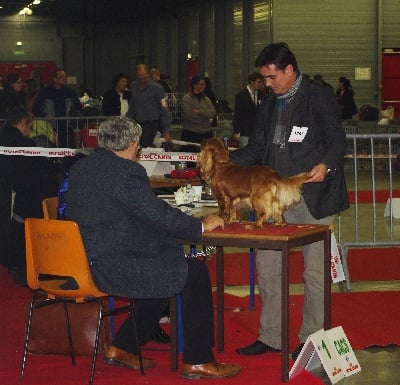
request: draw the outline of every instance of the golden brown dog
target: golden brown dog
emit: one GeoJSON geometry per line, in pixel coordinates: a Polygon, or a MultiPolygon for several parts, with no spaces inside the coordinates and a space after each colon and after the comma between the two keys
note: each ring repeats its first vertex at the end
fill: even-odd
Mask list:
{"type": "Polygon", "coordinates": [[[233,164],[230,160],[228,151],[220,138],[210,138],[203,142],[197,160],[197,166],[201,178],[209,184],[220,208],[220,214],[225,221],[229,223],[238,220],[238,209],[244,206],[253,208],[257,214],[256,227],[262,227],[264,222],[273,219],[276,225],[284,225],[283,212],[292,205],[300,201],[301,195],[301,186],[308,177],[308,173],[303,173],[290,177],[281,177],[270,167],[263,165],[241,166],[233,164]]]}

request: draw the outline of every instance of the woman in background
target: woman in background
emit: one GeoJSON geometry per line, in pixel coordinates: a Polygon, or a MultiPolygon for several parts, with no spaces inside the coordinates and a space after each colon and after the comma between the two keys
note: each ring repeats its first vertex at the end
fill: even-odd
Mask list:
{"type": "Polygon", "coordinates": [[[342,119],[352,119],[352,116],[358,112],[357,106],[354,101],[354,91],[349,80],[345,77],[341,77],[338,79],[336,97],[337,97],[338,103],[342,113],[342,119]]]}
{"type": "Polygon", "coordinates": [[[103,114],[106,116],[125,116],[128,110],[129,106],[130,97],[131,95],[128,89],[128,75],[123,73],[119,73],[112,78],[112,82],[113,88],[108,91],[104,94],[102,104],[103,114]]]}

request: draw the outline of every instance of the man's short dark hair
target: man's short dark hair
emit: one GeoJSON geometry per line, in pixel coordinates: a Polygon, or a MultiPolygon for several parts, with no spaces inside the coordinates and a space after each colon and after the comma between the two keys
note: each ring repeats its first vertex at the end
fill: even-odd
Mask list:
{"type": "Polygon", "coordinates": [[[57,77],[59,71],[60,72],[64,72],[64,70],[60,68],[55,69],[52,73],[52,79],[57,77]]]}
{"type": "Polygon", "coordinates": [[[294,70],[297,71],[298,69],[297,61],[295,56],[286,43],[280,42],[282,43],[274,43],[270,44],[263,49],[257,58],[255,62],[255,67],[260,67],[268,65],[275,65],[278,70],[283,70],[290,64],[292,65],[294,70]]]}
{"type": "Polygon", "coordinates": [[[252,82],[257,80],[258,79],[263,80],[263,76],[258,72],[257,71],[250,73],[248,76],[248,83],[250,84],[252,82]]]}
{"type": "Polygon", "coordinates": [[[32,121],[32,116],[29,111],[23,108],[14,108],[8,113],[7,120],[9,124],[14,125],[18,124],[22,121],[24,120],[28,122],[32,121]]]}

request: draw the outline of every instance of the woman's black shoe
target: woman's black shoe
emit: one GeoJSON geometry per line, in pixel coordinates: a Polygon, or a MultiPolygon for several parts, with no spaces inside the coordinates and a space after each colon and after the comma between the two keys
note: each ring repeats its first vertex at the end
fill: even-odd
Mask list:
{"type": "Polygon", "coordinates": [[[171,339],[169,335],[158,325],[157,326],[151,335],[150,338],[152,340],[159,343],[163,343],[167,344],[171,343],[171,339]]]}

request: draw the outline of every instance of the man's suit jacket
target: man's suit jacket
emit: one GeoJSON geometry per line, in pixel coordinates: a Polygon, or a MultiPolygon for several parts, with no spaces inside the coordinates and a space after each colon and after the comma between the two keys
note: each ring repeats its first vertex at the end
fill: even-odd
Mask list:
{"type": "MultiPolygon", "coordinates": [[[[241,136],[249,136],[255,126],[256,122],[256,117],[258,106],[256,106],[252,97],[246,87],[235,96],[235,100],[234,117],[232,124],[234,129],[234,133],[240,133],[241,136]]],[[[260,104],[263,97],[263,93],[258,90],[257,93],[258,105],[260,104]]]]}
{"type": "MultiPolygon", "coordinates": [[[[317,163],[324,163],[331,171],[322,183],[306,183],[302,186],[303,196],[310,212],[315,218],[320,219],[337,213],[347,209],[349,205],[343,167],[344,156],[346,152],[346,136],[342,123],[339,108],[334,96],[329,88],[311,82],[304,77],[296,96],[293,115],[291,119],[291,127],[307,127],[307,133],[301,142],[288,142],[291,163],[293,170],[293,174],[310,171],[317,163]]],[[[256,126],[247,146],[230,154],[232,161],[240,165],[265,164],[275,169],[275,146],[273,142],[276,123],[276,112],[277,99],[274,94],[270,94],[263,99],[258,112],[256,126]]]]}
{"type": "Polygon", "coordinates": [[[202,232],[201,221],[185,214],[169,205],[154,195],[144,168],[138,163],[118,157],[111,151],[101,149],[74,164],[70,171],[69,186],[66,196],[66,218],[77,222],[80,228],[95,282],[99,289],[113,295],[136,298],[166,298],[179,293],[184,287],[187,277],[187,264],[184,257],[182,246],[177,244],[177,238],[195,242],[201,238],[202,232]]]}

